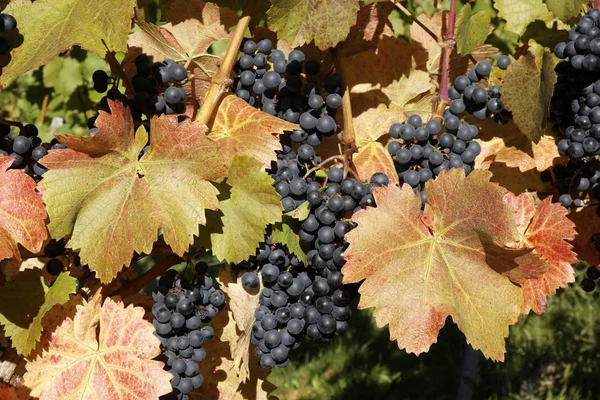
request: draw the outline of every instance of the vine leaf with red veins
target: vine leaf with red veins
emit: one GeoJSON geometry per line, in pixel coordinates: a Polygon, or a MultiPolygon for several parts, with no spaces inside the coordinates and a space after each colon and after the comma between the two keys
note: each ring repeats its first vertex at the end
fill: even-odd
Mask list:
{"type": "Polygon", "coordinates": [[[28,250],[34,253],[39,252],[43,243],[47,237],[47,231],[45,225],[45,220],[47,216],[41,197],[36,191],[36,182],[21,170],[9,170],[14,158],[0,155],[0,260],[14,257],[20,262],[20,254],[17,244],[20,244],[28,250]]]}
{"type": "Polygon", "coordinates": [[[90,302],[77,306],[77,311],[73,318],[67,318],[52,334],[47,348],[27,364],[27,371],[24,377],[24,385],[31,390],[31,396],[47,399],[84,398],[127,398],[144,399],[157,398],[172,391],[170,382],[171,374],[163,369],[163,362],[151,360],[161,353],[159,339],[155,338],[153,325],[143,319],[144,312],[143,308],[130,306],[125,308],[122,302],[107,298],[101,307],[101,295],[95,295],[90,302]]]}
{"type": "Polygon", "coordinates": [[[219,142],[221,155],[227,160],[237,154],[242,154],[254,157],[261,161],[266,168],[270,167],[272,161],[277,159],[275,151],[282,149],[279,139],[276,135],[299,128],[297,124],[288,122],[256,109],[243,100],[234,95],[229,95],[224,98],[220,104],[210,132],[209,137],[219,142]]]}
{"type": "Polygon", "coordinates": [[[547,306],[547,297],[553,296],[557,289],[566,287],[570,282],[574,282],[574,271],[571,265],[577,263],[577,256],[572,250],[573,246],[566,240],[574,240],[576,233],[574,223],[567,218],[567,210],[558,203],[552,203],[550,197],[541,202],[537,209],[532,198],[525,193],[517,196],[509,192],[504,199],[514,208],[517,219],[521,236],[520,246],[534,248],[533,253],[550,264],[547,272],[536,278],[519,281],[523,291],[523,297],[522,313],[526,314],[531,310],[538,314],[542,314],[547,306]]]}
{"type": "Polygon", "coordinates": [[[223,178],[226,170],[216,143],[205,136],[203,127],[189,119],[179,125],[176,116],[153,117],[151,121],[151,135],[148,152],[139,157],[148,142],[148,135],[142,126],[135,133],[131,113],[122,103],[110,101],[111,114],[101,111],[96,122],[99,132],[89,137],[63,136],[56,137],[69,149],[50,151],[43,163],[49,170],[44,176],[41,185],[50,220],[48,228],[53,238],[61,238],[71,234],[68,247],[80,250],[81,261],[95,271],[103,283],[110,282],[123,267],[129,264],[134,253],[150,253],[158,231],[162,227],[164,240],[176,254],[183,255],[199,232],[199,225],[206,224],[205,209],[217,210],[218,206],[218,190],[208,181],[223,178]]]}
{"type": "Polygon", "coordinates": [[[506,190],[488,181],[492,175],[486,171],[473,171],[466,179],[462,170],[450,170],[426,185],[428,202],[421,217],[421,200],[407,184],[400,188],[394,185],[375,189],[374,196],[377,207],[356,213],[352,219],[358,226],[345,236],[349,246],[345,253],[346,263],[342,270],[346,283],[362,282],[359,308],[375,307],[374,316],[379,327],[389,324],[391,340],[397,339],[399,347],[417,354],[428,350],[448,316],[452,317],[473,347],[482,351],[485,356],[499,361],[504,358],[505,346],[504,339],[508,334],[508,326],[517,322],[522,296],[520,288],[488,265],[486,247],[495,244],[497,249],[503,249],[505,259],[513,252],[515,257],[523,254],[500,246],[519,240],[512,208],[503,200],[506,190]]]}
{"type": "Polygon", "coordinates": [[[89,0],[39,0],[32,2],[28,1],[14,1],[3,11],[15,17],[18,22],[18,34],[23,37],[23,43],[11,51],[11,62],[1,71],[0,86],[4,86],[25,73],[48,63],[71,46],[76,44],[101,56],[105,55],[107,46],[111,51],[125,51],[127,38],[131,25],[131,20],[134,15],[135,0],[98,0],[90,2],[89,0]]]}
{"type": "Polygon", "coordinates": [[[42,323],[44,317],[54,306],[66,303],[70,299],[70,294],[76,292],[76,280],[67,273],[61,273],[54,282],[52,286],[48,287],[44,284],[43,271],[39,268],[23,270],[13,279],[0,288],[0,322],[4,327],[6,335],[11,338],[12,344],[19,354],[27,355],[35,348],[44,327],[42,323]]]}

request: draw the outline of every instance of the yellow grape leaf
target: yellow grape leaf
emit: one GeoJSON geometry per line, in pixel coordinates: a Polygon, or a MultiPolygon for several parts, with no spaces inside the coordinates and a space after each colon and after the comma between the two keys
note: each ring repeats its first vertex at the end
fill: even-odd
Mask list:
{"type": "Polygon", "coordinates": [[[301,246],[297,230],[298,221],[288,215],[284,215],[282,222],[274,225],[272,232],[273,243],[285,245],[290,253],[294,254],[298,260],[307,265],[306,255],[301,246]]]}
{"type": "Polygon", "coordinates": [[[541,20],[546,23],[550,22],[554,19],[554,15],[550,12],[542,0],[494,0],[494,6],[498,11],[498,16],[506,20],[507,22],[505,29],[516,33],[522,35],[529,24],[537,20],[541,20]]]}
{"type": "Polygon", "coordinates": [[[43,350],[40,355],[27,364],[27,371],[24,377],[24,385],[31,390],[31,395],[42,400],[79,399],[146,399],[157,398],[173,391],[170,382],[171,374],[163,369],[163,362],[151,360],[161,353],[159,339],[154,336],[154,326],[143,319],[144,312],[143,308],[130,306],[125,308],[122,302],[107,298],[101,308],[101,297],[99,293],[90,301],[77,306],[77,311],[73,318],[67,318],[52,334],[47,349],[43,350]]]}
{"type": "Polygon", "coordinates": [[[582,6],[586,3],[585,0],[546,0],[546,4],[549,10],[559,19],[564,22],[573,22],[569,21],[575,18],[579,15],[582,10],[582,6]]]}
{"type": "MultiPolygon", "coordinates": [[[[505,350],[504,338],[508,336],[508,326],[517,322],[522,298],[521,289],[486,263],[487,246],[495,244],[497,248],[519,240],[512,208],[503,199],[506,191],[496,184],[489,183],[490,172],[474,170],[466,179],[462,170],[450,170],[425,186],[428,202],[422,217],[420,197],[406,184],[401,189],[394,185],[374,189],[374,196],[377,207],[356,213],[352,219],[358,226],[345,236],[350,245],[345,252],[346,263],[342,270],[345,283],[362,282],[359,308],[375,307],[374,316],[379,327],[389,324],[391,340],[398,340],[399,347],[417,354],[427,351],[436,338],[447,317],[451,316],[470,344],[492,360],[503,360],[505,350]]],[[[523,253],[503,248],[505,258],[514,252],[515,258],[523,253]]]]}
{"type": "Polygon", "coordinates": [[[509,192],[504,199],[513,207],[518,223],[521,237],[520,246],[534,248],[534,254],[548,262],[550,266],[546,273],[533,279],[527,279],[519,281],[523,291],[524,300],[521,313],[526,314],[531,310],[538,314],[542,314],[547,306],[547,297],[554,295],[557,289],[566,287],[569,283],[574,281],[574,271],[571,265],[577,263],[577,256],[572,250],[573,246],[566,241],[575,239],[576,232],[574,228],[575,224],[567,218],[567,210],[558,203],[552,203],[551,197],[547,198],[536,207],[534,201],[529,195],[524,193],[517,197],[509,192]]]}
{"type": "Polygon", "coordinates": [[[48,228],[53,238],[61,238],[71,234],[68,247],[80,250],[81,261],[94,271],[103,283],[110,282],[125,265],[129,265],[134,252],[149,254],[157,237],[157,231],[162,227],[164,240],[176,254],[183,255],[199,232],[199,225],[206,223],[205,209],[217,210],[218,206],[218,191],[209,181],[219,179],[225,175],[225,167],[216,143],[204,135],[204,127],[188,119],[179,125],[176,116],[153,117],[150,123],[152,132],[148,151],[140,158],[140,153],[148,142],[148,135],[142,126],[134,134],[134,125],[130,111],[120,103],[108,100],[112,114],[101,111],[96,124],[100,131],[90,137],[62,136],[56,138],[69,149],[51,151],[44,159],[44,165],[49,169],[41,183],[50,221],[48,228]]]}
{"type": "Polygon", "coordinates": [[[127,38],[131,27],[131,20],[134,14],[135,0],[99,0],[95,1],[83,0],[38,0],[33,3],[28,1],[14,2],[3,11],[14,16],[18,24],[18,31],[12,36],[23,36],[23,43],[11,51],[11,62],[1,71],[0,86],[5,86],[21,75],[49,62],[71,46],[76,44],[101,56],[105,55],[107,48],[112,51],[125,51],[127,38]]]}
{"type": "Polygon", "coordinates": [[[52,286],[48,288],[44,283],[43,270],[35,268],[22,271],[12,280],[0,288],[0,324],[4,325],[4,330],[7,336],[11,338],[13,346],[19,354],[27,355],[35,348],[44,328],[42,322],[45,315],[56,305],[63,304],[69,300],[70,294],[76,291],[76,279],[71,277],[66,273],[62,273],[57,277],[52,286]]]}
{"type": "Polygon", "coordinates": [[[251,293],[245,290],[241,283],[241,277],[245,271],[234,271],[228,266],[219,273],[219,279],[222,289],[228,297],[226,311],[229,316],[229,321],[224,328],[220,339],[229,342],[230,349],[233,360],[233,369],[238,376],[241,384],[245,382],[250,378],[250,354],[253,350],[250,345],[250,340],[252,336],[252,327],[255,321],[254,312],[257,307],[259,307],[259,303],[261,288],[251,293]]]}
{"type": "Polygon", "coordinates": [[[384,172],[388,177],[391,184],[398,184],[398,174],[395,168],[394,161],[385,146],[378,142],[372,142],[359,148],[359,152],[353,155],[352,159],[359,176],[362,180],[369,180],[372,175],[378,172],[384,172]]]}
{"type": "Polygon", "coordinates": [[[278,33],[278,36],[290,42],[294,48],[313,41],[315,45],[324,50],[330,47],[334,47],[348,36],[351,27],[356,24],[359,7],[359,0],[330,0],[326,1],[300,0],[270,0],[271,6],[267,13],[268,17],[268,24],[271,29],[278,33]]]}
{"type": "Polygon", "coordinates": [[[219,207],[222,212],[223,233],[211,233],[212,252],[219,260],[225,260],[231,263],[239,263],[255,253],[260,242],[264,241],[264,236],[267,225],[282,221],[282,213],[281,196],[274,190],[272,178],[264,170],[261,162],[247,155],[238,154],[232,157],[229,163],[227,183],[231,188],[231,194],[229,198],[220,202],[219,207]]]}
{"type": "Polygon", "coordinates": [[[532,46],[526,54],[511,64],[504,78],[502,89],[502,99],[506,108],[512,111],[515,125],[526,135],[535,142],[539,141],[545,130],[550,112],[550,102],[556,81],[556,75],[554,68],[556,59],[550,51],[538,45],[532,46]]]}
{"type": "Polygon", "coordinates": [[[352,31],[359,30],[362,34],[362,38],[367,41],[377,42],[380,36],[394,36],[394,32],[392,24],[389,18],[390,13],[394,10],[394,3],[389,1],[376,1],[371,4],[363,5],[358,13],[356,26],[352,27],[352,31]]]}
{"type": "Polygon", "coordinates": [[[488,36],[490,20],[491,20],[490,14],[486,11],[480,11],[473,14],[470,4],[465,4],[461,10],[456,25],[456,45],[459,54],[463,55],[468,54],[475,50],[479,46],[483,45],[488,36]]]}
{"type": "Polygon", "coordinates": [[[20,262],[21,258],[17,244],[20,244],[28,250],[34,253],[39,252],[43,243],[47,237],[47,231],[45,225],[45,220],[47,216],[41,197],[36,191],[36,182],[21,170],[9,170],[14,158],[0,155],[0,260],[7,258],[15,258],[20,262]]]}
{"type": "Polygon", "coordinates": [[[282,148],[277,135],[287,131],[298,129],[298,125],[283,120],[258,110],[233,94],[224,98],[219,106],[217,113],[208,136],[219,142],[221,155],[227,160],[237,154],[242,154],[254,157],[260,160],[266,168],[270,167],[272,161],[276,160],[276,150],[281,150],[282,148]]]}

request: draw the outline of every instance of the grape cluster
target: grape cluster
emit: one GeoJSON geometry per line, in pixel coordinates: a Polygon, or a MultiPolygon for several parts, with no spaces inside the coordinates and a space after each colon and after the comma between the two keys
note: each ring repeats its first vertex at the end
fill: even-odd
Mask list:
{"type": "MultiPolygon", "coordinates": [[[[466,112],[473,115],[477,120],[484,120],[493,114],[497,123],[503,124],[509,121],[512,117],[511,113],[505,110],[501,98],[501,87],[495,84],[487,89],[483,87],[477,86],[477,83],[488,78],[492,70],[492,64],[486,60],[479,63],[465,75],[458,76],[454,81],[454,85],[449,88],[448,95],[451,100],[449,108],[444,115],[446,118],[451,115],[459,116],[466,112]]],[[[511,62],[509,56],[500,56],[497,61],[497,66],[501,69],[507,69],[511,62]]]]}
{"type": "Polygon", "coordinates": [[[596,9],[590,9],[569,32],[569,42],[559,42],[554,48],[554,52],[556,56],[562,59],[568,59],[572,67],[577,70],[597,73],[600,72],[600,10],[596,9]]]}
{"type": "Polygon", "coordinates": [[[250,39],[244,42],[241,49],[243,53],[235,66],[239,76],[235,81],[234,90],[237,96],[265,112],[290,122],[299,123],[304,131],[296,136],[305,136],[300,142],[311,136],[310,142],[316,145],[321,142],[321,136],[332,136],[336,130],[336,125],[333,117],[342,103],[340,78],[334,75],[327,77],[323,83],[328,94],[324,99],[316,82],[320,69],[320,62],[313,60],[306,60],[305,54],[300,50],[291,51],[287,59],[281,50],[272,50],[271,40],[263,39],[256,43],[250,39]],[[306,80],[301,77],[302,72],[304,72],[306,80]]]}
{"type": "Polygon", "coordinates": [[[16,129],[4,124],[0,124],[0,155],[13,157],[14,160],[10,168],[17,169],[22,169],[26,173],[33,176],[36,181],[40,181],[41,177],[47,170],[42,164],[40,160],[48,153],[48,149],[59,149],[65,147],[55,140],[48,144],[43,144],[41,139],[38,136],[38,130],[36,126],[32,124],[28,124],[20,127],[18,134],[16,129]]]}
{"type": "MultiPolygon", "coordinates": [[[[586,276],[580,283],[581,288],[586,292],[591,292],[595,289],[597,285],[595,281],[600,280],[600,271],[599,267],[593,266],[589,266],[586,271],[586,276]]],[[[596,251],[600,251],[600,233],[596,233],[592,235],[592,242],[596,250],[596,251]]]]}
{"type": "Polygon", "coordinates": [[[208,325],[202,325],[210,322],[225,305],[225,297],[223,292],[214,288],[212,278],[205,274],[208,267],[205,263],[201,262],[196,265],[196,270],[202,273],[197,274],[196,284],[192,284],[174,270],[169,270],[159,279],[158,284],[151,295],[156,302],[152,308],[153,322],[156,332],[156,336],[161,340],[163,352],[159,358],[165,362],[165,368],[171,372],[172,376],[171,383],[174,389],[173,393],[163,398],[174,398],[180,400],[188,399],[188,394],[195,388],[199,388],[203,382],[203,377],[199,372],[199,363],[205,359],[207,353],[202,347],[204,341],[212,339],[214,335],[214,329],[208,325]]]}
{"type": "MultiPolygon", "coordinates": [[[[17,22],[15,18],[11,15],[4,13],[0,13],[0,33],[6,34],[14,31],[17,27],[17,22]]],[[[12,47],[11,41],[6,36],[0,36],[0,54],[7,54],[11,51],[12,47]]]]}
{"type": "Polygon", "coordinates": [[[56,258],[63,255],[64,255],[66,251],[64,239],[60,240],[51,239],[44,248],[44,255],[50,258],[45,266],[46,270],[50,275],[54,276],[58,276],[64,269],[64,265],[60,258],[56,258]]]}
{"type": "Polygon", "coordinates": [[[481,147],[479,143],[473,140],[478,134],[478,128],[474,125],[462,121],[456,116],[451,114],[445,117],[443,124],[436,120],[431,120],[424,124],[420,116],[411,114],[406,124],[395,123],[390,127],[390,135],[394,140],[388,143],[388,151],[393,157],[401,183],[408,183],[415,192],[420,192],[424,204],[426,199],[422,190],[425,183],[437,176],[443,171],[455,168],[462,168],[467,176],[472,171],[476,157],[481,153],[481,147]],[[442,128],[446,129],[443,133],[442,128]]]}

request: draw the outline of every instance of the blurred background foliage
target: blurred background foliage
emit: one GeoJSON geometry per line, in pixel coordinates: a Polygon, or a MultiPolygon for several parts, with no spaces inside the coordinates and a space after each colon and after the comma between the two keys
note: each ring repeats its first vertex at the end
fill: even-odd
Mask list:
{"type": "MultiPolygon", "coordinates": [[[[347,334],[328,343],[307,342],[292,354],[289,367],[273,371],[269,379],[279,388],[274,394],[285,400],[332,399],[378,399],[442,400],[449,399],[531,400],[553,400],[600,399],[600,293],[586,294],[575,284],[551,298],[546,314],[522,317],[516,326],[511,327],[505,363],[495,363],[485,359],[466,344],[464,337],[449,319],[429,353],[416,356],[398,349],[397,342],[390,342],[387,327],[380,329],[376,327],[370,310],[355,310],[347,334]]],[[[102,95],[93,91],[92,72],[99,69],[109,72],[108,64],[96,56],[75,47],[47,65],[20,78],[10,86],[0,91],[0,118],[36,124],[47,141],[56,133],[84,135],[87,131],[87,119],[95,115],[102,95]]],[[[503,22],[498,19],[491,0],[470,1],[474,12],[485,11],[490,13],[494,29],[487,41],[506,54],[513,54],[518,44],[518,35],[503,30],[503,22]]],[[[159,23],[169,2],[162,0],[140,0],[137,18],[159,23]]],[[[450,0],[410,0],[403,3],[414,15],[434,13],[434,3],[447,11],[450,0]]],[[[411,20],[396,9],[390,17],[397,36],[409,39],[411,20]]],[[[537,27],[531,34],[540,42],[553,41],[564,33],[537,27]]],[[[242,6],[244,2],[236,0],[219,0],[219,4],[242,6]]],[[[147,259],[140,267],[140,273],[155,264],[155,260],[147,259]]],[[[578,275],[584,275],[585,266],[578,265],[578,275]]]]}

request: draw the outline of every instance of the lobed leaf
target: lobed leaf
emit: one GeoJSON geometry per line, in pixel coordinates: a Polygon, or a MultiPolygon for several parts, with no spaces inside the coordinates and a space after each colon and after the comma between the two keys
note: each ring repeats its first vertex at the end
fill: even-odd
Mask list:
{"type": "Polygon", "coordinates": [[[49,62],[71,46],[76,44],[101,56],[105,55],[107,48],[112,51],[125,51],[127,38],[131,27],[131,20],[134,14],[135,0],[100,0],[91,2],[87,0],[38,0],[33,3],[29,1],[13,2],[4,12],[13,15],[18,22],[18,35],[22,35],[24,41],[11,52],[11,62],[1,71],[0,86],[5,86],[21,75],[49,62]]]}
{"type": "Polygon", "coordinates": [[[20,254],[17,244],[20,244],[28,250],[34,253],[39,252],[43,243],[47,237],[47,231],[45,225],[46,214],[41,197],[36,191],[36,182],[21,170],[9,170],[14,158],[0,155],[0,260],[13,257],[20,261],[20,254]]]}
{"type": "Polygon", "coordinates": [[[264,236],[267,225],[282,221],[282,213],[281,198],[272,185],[273,180],[264,170],[261,162],[247,155],[239,154],[233,157],[229,163],[227,183],[231,188],[231,194],[229,198],[220,202],[219,207],[223,214],[223,233],[211,233],[212,250],[214,255],[219,259],[234,263],[238,263],[255,254],[257,246],[264,240],[264,236]]]}
{"type": "Polygon", "coordinates": [[[133,398],[144,399],[157,398],[173,391],[170,382],[171,374],[163,369],[163,362],[151,360],[161,353],[159,340],[154,335],[154,326],[143,319],[144,312],[143,308],[130,306],[125,308],[122,302],[107,298],[101,307],[101,296],[97,295],[89,301],[77,306],[77,311],[73,318],[68,318],[53,332],[47,349],[27,364],[27,371],[24,377],[24,385],[31,390],[31,395],[42,400],[73,398],[89,399],[96,398],[133,398]]]}
{"type": "Polygon", "coordinates": [[[465,4],[461,10],[456,25],[456,43],[458,54],[464,55],[469,54],[484,43],[487,38],[489,30],[489,26],[491,18],[488,12],[484,11],[480,11],[473,14],[470,4],[465,4]]]}
{"type": "Polygon", "coordinates": [[[559,19],[564,22],[568,22],[579,15],[582,9],[585,4],[585,0],[546,0],[546,4],[549,10],[559,19]]]}
{"type": "Polygon", "coordinates": [[[125,265],[129,265],[133,253],[150,253],[158,231],[162,227],[164,240],[176,254],[182,255],[193,241],[193,235],[199,235],[198,226],[205,223],[205,209],[216,210],[218,190],[208,181],[224,177],[225,167],[216,143],[205,136],[203,128],[189,119],[178,125],[177,116],[153,117],[151,121],[152,135],[149,142],[149,150],[140,157],[142,151],[148,142],[148,135],[142,126],[134,135],[133,119],[128,109],[120,103],[109,100],[112,115],[101,111],[96,123],[100,131],[89,137],[61,136],[56,137],[69,149],[51,151],[44,159],[44,165],[49,169],[41,183],[44,190],[43,196],[50,218],[48,228],[53,238],[61,238],[71,234],[68,246],[80,250],[81,261],[95,271],[103,283],[110,282],[125,265]]]}
{"type": "Polygon", "coordinates": [[[13,279],[0,289],[0,324],[4,325],[4,330],[7,336],[11,338],[12,344],[19,354],[27,356],[35,348],[44,328],[42,322],[45,316],[54,306],[66,303],[69,299],[71,294],[76,291],[76,280],[67,273],[61,273],[49,288],[44,284],[43,271],[39,268],[23,270],[13,279]]]}
{"type": "Polygon", "coordinates": [[[494,0],[494,6],[498,11],[499,17],[507,21],[505,28],[520,35],[524,33],[528,25],[536,20],[540,20],[546,23],[551,22],[554,17],[542,0],[494,0]]]}
{"type": "MultiPolygon", "coordinates": [[[[462,170],[451,170],[425,186],[429,203],[421,217],[421,200],[407,184],[402,188],[392,185],[373,190],[377,207],[356,213],[352,219],[358,226],[345,236],[349,246],[345,253],[346,263],[342,270],[346,283],[363,282],[359,290],[361,294],[359,308],[375,307],[374,316],[379,327],[389,324],[391,340],[398,340],[399,347],[418,354],[428,350],[448,316],[451,316],[472,346],[493,360],[502,360],[504,356],[504,339],[508,334],[508,326],[516,323],[522,301],[521,290],[500,273],[491,268],[487,261],[487,246],[495,244],[499,247],[517,240],[518,236],[512,209],[503,199],[506,191],[497,185],[489,182],[490,172],[474,170],[466,179],[462,170]]],[[[511,252],[515,258],[523,253],[503,249],[506,259],[511,252]]]]}

